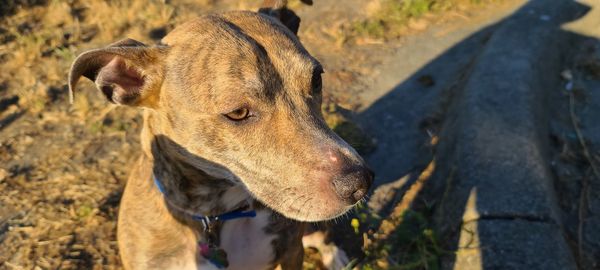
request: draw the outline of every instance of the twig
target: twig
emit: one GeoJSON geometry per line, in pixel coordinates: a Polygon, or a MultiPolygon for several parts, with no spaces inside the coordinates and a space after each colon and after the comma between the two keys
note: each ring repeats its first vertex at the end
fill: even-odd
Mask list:
{"type": "Polygon", "coordinates": [[[36,245],[38,246],[42,246],[51,244],[55,242],[60,242],[70,240],[74,237],[72,234],[68,234],[70,235],[65,235],[60,237],[48,240],[42,241],[37,241],[36,245]]]}
{"type": "Polygon", "coordinates": [[[583,150],[584,155],[591,167],[593,171],[594,175],[597,179],[600,179],[600,172],[597,167],[596,167],[588,148],[580,128],[578,122],[577,117],[574,110],[575,104],[574,95],[572,91],[569,91],[570,113],[571,121],[575,131],[580,144],[583,150]]]}
{"type": "Polygon", "coordinates": [[[383,238],[387,238],[391,232],[395,230],[397,226],[401,223],[402,216],[405,211],[408,210],[417,197],[427,181],[431,176],[435,169],[435,161],[431,161],[423,172],[419,176],[417,179],[407,191],[399,204],[395,206],[388,218],[381,224],[388,223],[385,225],[392,225],[390,226],[380,226],[378,231],[378,235],[383,238]]]}
{"type": "Polygon", "coordinates": [[[16,264],[14,264],[10,262],[7,261],[3,263],[11,269],[25,269],[21,266],[16,264]]]}
{"type": "MultiPolygon", "coordinates": [[[[570,116],[573,127],[575,131],[580,144],[584,155],[589,164],[596,179],[600,180],[600,173],[593,160],[586,143],[578,123],[577,117],[575,113],[575,100],[574,96],[573,91],[568,91],[569,95],[569,104],[570,116]]],[[[578,235],[578,246],[579,260],[580,265],[583,257],[583,228],[585,217],[586,200],[585,199],[587,193],[588,185],[588,178],[585,174],[582,180],[582,186],[580,194],[579,208],[578,235]]]]}

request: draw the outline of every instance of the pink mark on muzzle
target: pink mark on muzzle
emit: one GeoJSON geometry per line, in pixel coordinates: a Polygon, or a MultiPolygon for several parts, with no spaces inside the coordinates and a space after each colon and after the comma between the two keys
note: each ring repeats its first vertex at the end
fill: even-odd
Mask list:
{"type": "Polygon", "coordinates": [[[329,161],[335,164],[337,164],[341,161],[340,160],[339,154],[338,154],[330,148],[326,150],[327,158],[328,156],[329,161]]]}

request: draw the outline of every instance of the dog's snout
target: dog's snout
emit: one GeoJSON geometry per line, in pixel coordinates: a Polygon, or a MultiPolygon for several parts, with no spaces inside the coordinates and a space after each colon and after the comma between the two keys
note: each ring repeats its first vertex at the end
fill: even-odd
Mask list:
{"type": "Polygon", "coordinates": [[[341,199],[349,204],[354,204],[363,198],[367,193],[373,181],[374,174],[370,169],[364,166],[352,166],[341,174],[333,178],[333,185],[337,194],[341,199]]]}

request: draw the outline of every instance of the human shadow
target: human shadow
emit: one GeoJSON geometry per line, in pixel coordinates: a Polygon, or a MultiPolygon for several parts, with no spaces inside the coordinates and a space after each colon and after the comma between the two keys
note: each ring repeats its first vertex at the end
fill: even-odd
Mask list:
{"type": "Polygon", "coordinates": [[[548,109],[545,91],[557,90],[560,84],[560,69],[573,46],[587,37],[561,29],[563,24],[582,18],[591,8],[582,4],[569,1],[548,1],[539,0],[528,2],[508,17],[493,25],[481,29],[450,48],[393,88],[356,117],[366,131],[378,141],[377,150],[366,158],[376,173],[375,187],[397,182],[405,175],[413,175],[401,185],[392,187],[396,190],[396,196],[377,209],[385,217],[412,185],[421,171],[432,161],[436,164],[434,173],[427,180],[411,204],[411,209],[427,209],[440,241],[437,251],[440,258],[439,265],[446,269],[575,269],[574,252],[570,249],[563,229],[547,153],[549,132],[547,114],[548,109]],[[546,43],[532,42],[529,46],[511,47],[513,43],[524,45],[527,40],[510,40],[520,35],[532,40],[540,36],[557,38],[546,43]],[[504,32],[515,31],[516,35],[498,36],[497,30],[502,27],[504,32]],[[440,138],[438,145],[430,145],[432,135],[440,138]],[[541,60],[530,62],[532,53],[541,60]],[[435,84],[427,83],[432,77],[435,84]],[[508,52],[505,59],[501,52],[508,52]],[[502,46],[500,51],[492,47],[502,46]],[[482,67],[482,61],[490,65],[482,67]],[[476,90],[476,94],[465,92],[476,90]],[[470,239],[464,239],[470,233],[470,239]]]}

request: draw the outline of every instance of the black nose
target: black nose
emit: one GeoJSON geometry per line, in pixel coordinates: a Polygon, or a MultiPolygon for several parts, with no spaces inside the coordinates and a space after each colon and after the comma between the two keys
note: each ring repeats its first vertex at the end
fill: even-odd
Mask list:
{"type": "Polygon", "coordinates": [[[353,166],[347,169],[333,179],[333,184],[336,192],[341,199],[349,204],[353,204],[362,199],[367,193],[373,181],[374,173],[368,168],[364,166],[353,166]]]}

